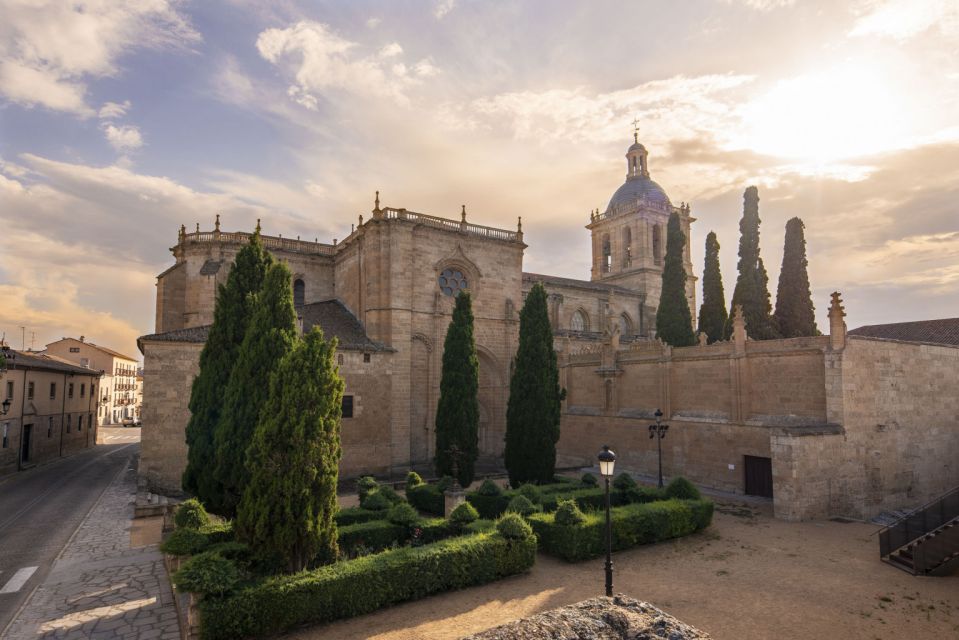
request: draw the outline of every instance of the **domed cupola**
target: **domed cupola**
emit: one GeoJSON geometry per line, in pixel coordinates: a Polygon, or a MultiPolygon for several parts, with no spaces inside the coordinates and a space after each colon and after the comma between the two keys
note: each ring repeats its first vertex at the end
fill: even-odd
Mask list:
{"type": "Polygon", "coordinates": [[[616,214],[617,210],[628,206],[639,205],[641,201],[651,204],[655,207],[664,209],[670,206],[670,201],[663,188],[649,177],[648,152],[644,145],[638,142],[638,132],[634,132],[634,142],[628,149],[626,154],[627,162],[627,171],[626,182],[613,194],[607,209],[607,214],[616,214]]]}

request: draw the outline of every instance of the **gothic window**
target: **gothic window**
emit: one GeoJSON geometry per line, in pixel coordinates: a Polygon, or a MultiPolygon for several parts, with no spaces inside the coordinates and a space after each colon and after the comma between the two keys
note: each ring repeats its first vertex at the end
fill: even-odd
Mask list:
{"type": "Polygon", "coordinates": [[[652,232],[653,254],[655,263],[660,265],[662,259],[661,225],[655,224],[652,228],[652,232]]]}
{"type": "Polygon", "coordinates": [[[602,271],[608,274],[611,270],[612,257],[611,254],[611,247],[609,235],[608,234],[603,236],[603,244],[602,248],[603,254],[602,271]]]}
{"type": "Polygon", "coordinates": [[[623,245],[624,249],[623,266],[627,268],[631,266],[631,227],[626,227],[623,232],[623,245]]]}
{"type": "Polygon", "coordinates": [[[632,335],[633,331],[632,324],[631,320],[627,314],[623,313],[619,318],[620,330],[620,334],[623,336],[632,335]]]}
{"type": "Polygon", "coordinates": [[[458,295],[459,291],[468,289],[468,281],[463,272],[455,268],[451,267],[443,270],[438,279],[438,283],[443,295],[452,296],[458,295]]]}
{"type": "Polygon", "coordinates": [[[294,305],[297,309],[303,307],[305,303],[305,282],[301,279],[296,279],[293,284],[293,293],[294,305]]]}
{"type": "Polygon", "coordinates": [[[571,330],[576,331],[588,331],[589,329],[588,318],[582,310],[578,310],[574,312],[571,321],[571,330]]]}

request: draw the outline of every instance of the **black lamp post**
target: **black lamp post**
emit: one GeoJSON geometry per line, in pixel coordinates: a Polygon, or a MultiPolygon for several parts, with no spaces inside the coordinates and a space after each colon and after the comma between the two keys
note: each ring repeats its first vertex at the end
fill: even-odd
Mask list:
{"type": "Polygon", "coordinates": [[[669,428],[669,425],[662,424],[661,419],[664,413],[658,408],[654,415],[656,420],[655,424],[649,426],[650,439],[656,437],[658,446],[658,487],[663,489],[662,456],[661,442],[669,428]]]}
{"type": "Polygon", "coordinates": [[[607,550],[605,566],[605,584],[606,596],[612,597],[613,593],[613,585],[612,576],[613,572],[611,556],[611,545],[612,541],[611,532],[610,487],[610,479],[613,475],[616,456],[614,452],[610,450],[608,446],[604,444],[603,449],[598,456],[600,471],[605,480],[606,533],[607,550]]]}

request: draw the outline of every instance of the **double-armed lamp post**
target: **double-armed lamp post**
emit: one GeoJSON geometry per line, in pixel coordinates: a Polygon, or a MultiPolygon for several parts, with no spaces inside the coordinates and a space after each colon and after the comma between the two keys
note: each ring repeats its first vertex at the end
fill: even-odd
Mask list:
{"type": "Polygon", "coordinates": [[[611,545],[612,541],[611,530],[610,489],[610,479],[613,475],[616,457],[615,453],[609,449],[608,445],[604,445],[602,450],[598,456],[600,472],[605,481],[606,532],[607,549],[605,567],[605,584],[606,596],[612,597],[613,593],[613,585],[612,576],[613,572],[611,556],[611,545]]]}
{"type": "Polygon", "coordinates": [[[656,423],[649,426],[649,434],[650,439],[657,438],[658,450],[658,487],[663,489],[662,454],[661,442],[669,428],[669,425],[661,423],[663,412],[658,408],[654,414],[656,423]]]}

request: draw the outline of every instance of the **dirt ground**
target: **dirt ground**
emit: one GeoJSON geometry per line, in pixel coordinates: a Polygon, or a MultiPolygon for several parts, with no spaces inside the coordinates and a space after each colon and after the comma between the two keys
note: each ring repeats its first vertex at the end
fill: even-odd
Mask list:
{"type": "MultiPolygon", "coordinates": [[[[773,519],[766,509],[742,505],[720,505],[710,529],[687,538],[613,554],[615,590],[654,604],[683,621],[711,634],[716,639],[805,639],[811,638],[876,639],[959,639],[959,573],[945,578],[917,578],[879,561],[875,525],[827,521],[790,523],[773,519]]],[[[604,585],[603,559],[572,564],[541,554],[532,572],[487,585],[444,594],[390,608],[366,616],[291,633],[296,639],[454,639],[519,618],[603,594],[604,585]]]]}

